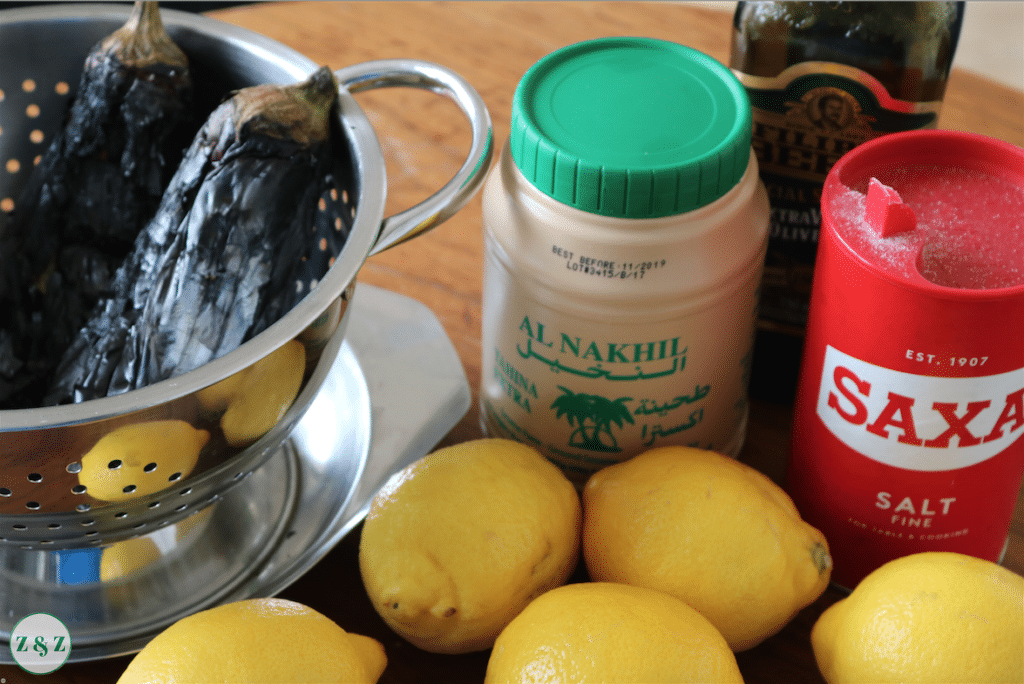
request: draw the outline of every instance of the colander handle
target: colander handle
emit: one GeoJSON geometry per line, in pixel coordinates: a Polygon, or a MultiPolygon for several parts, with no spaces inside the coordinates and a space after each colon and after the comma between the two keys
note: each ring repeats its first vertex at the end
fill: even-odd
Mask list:
{"type": "Polygon", "coordinates": [[[425,89],[450,99],[459,106],[471,124],[472,140],[466,159],[456,174],[434,194],[410,208],[383,220],[379,237],[369,254],[375,254],[422,233],[444,222],[458,211],[474,196],[484,180],[493,156],[493,131],[490,117],[484,101],[472,86],[455,72],[434,63],[409,59],[390,59],[364,62],[340,69],[334,72],[340,84],[351,93],[386,87],[407,87],[425,89]]]}

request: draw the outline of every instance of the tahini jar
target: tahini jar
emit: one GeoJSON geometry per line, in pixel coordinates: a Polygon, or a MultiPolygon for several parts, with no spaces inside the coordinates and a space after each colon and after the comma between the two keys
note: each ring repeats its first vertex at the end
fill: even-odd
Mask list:
{"type": "Polygon", "coordinates": [[[735,456],[744,442],[748,411],[747,393],[760,283],[767,245],[769,204],[751,148],[751,110],[746,92],[727,67],[697,51],[665,40],[625,37],[593,40],[568,46],[541,59],[523,77],[514,95],[509,139],[483,191],[484,260],[481,411],[485,432],[531,444],[560,466],[580,486],[593,471],[659,445],[691,445],[735,456]]]}

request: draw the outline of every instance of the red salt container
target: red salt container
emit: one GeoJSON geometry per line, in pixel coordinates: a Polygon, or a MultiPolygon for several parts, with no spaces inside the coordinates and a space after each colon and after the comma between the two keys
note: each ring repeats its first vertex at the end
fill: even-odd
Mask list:
{"type": "Polygon", "coordinates": [[[796,403],[787,488],[805,519],[826,534],[834,560],[833,583],[851,589],[867,574],[892,558],[927,550],[955,551],[998,562],[1002,557],[1024,470],[1024,149],[984,136],[951,131],[923,130],[886,135],[857,147],[835,163],[825,182],[822,198],[822,226],[796,403]]]}

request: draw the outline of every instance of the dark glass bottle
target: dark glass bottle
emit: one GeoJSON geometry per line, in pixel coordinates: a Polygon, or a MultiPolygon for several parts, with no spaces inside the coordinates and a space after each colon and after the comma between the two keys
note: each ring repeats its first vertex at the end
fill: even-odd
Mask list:
{"type": "Polygon", "coordinates": [[[734,17],[729,65],[748,91],[753,109],[753,144],[772,206],[772,226],[762,288],[759,329],[752,385],[753,396],[791,398],[796,384],[803,329],[806,321],[820,221],[820,191],[828,170],[846,151],[872,138],[890,132],[935,127],[962,24],[965,2],[739,2],[734,17]]]}

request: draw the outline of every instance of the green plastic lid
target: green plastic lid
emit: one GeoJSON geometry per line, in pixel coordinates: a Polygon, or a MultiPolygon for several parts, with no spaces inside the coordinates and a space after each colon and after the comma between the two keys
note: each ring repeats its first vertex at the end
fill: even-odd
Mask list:
{"type": "Polygon", "coordinates": [[[730,70],[711,57],[680,44],[648,38],[621,37],[591,40],[568,46],[546,56],[527,71],[517,87],[512,106],[510,149],[515,165],[535,187],[558,201],[589,213],[622,218],[650,218],[680,214],[712,203],[737,184],[747,167],[751,142],[751,111],[747,93],[730,70]]]}

